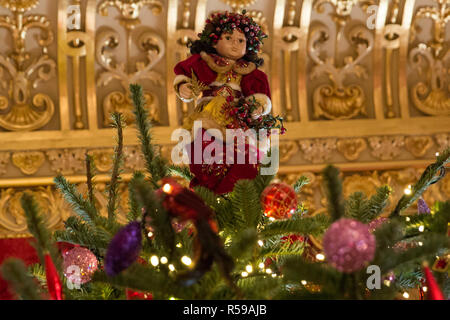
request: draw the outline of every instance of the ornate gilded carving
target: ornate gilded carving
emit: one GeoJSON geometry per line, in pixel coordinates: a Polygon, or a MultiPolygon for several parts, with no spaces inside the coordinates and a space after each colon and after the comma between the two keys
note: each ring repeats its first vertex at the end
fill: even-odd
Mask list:
{"type": "Polygon", "coordinates": [[[343,183],[343,193],[346,198],[355,192],[362,192],[368,197],[370,197],[376,193],[376,189],[381,186],[377,172],[374,172],[370,175],[364,175],[356,174],[350,175],[345,177],[343,183]]]}
{"type": "Polygon", "coordinates": [[[93,156],[94,163],[98,171],[102,172],[106,172],[110,170],[112,168],[114,151],[113,149],[94,149],[87,152],[93,156]]]}
{"type": "Polygon", "coordinates": [[[223,2],[227,4],[232,7],[233,10],[238,11],[239,11],[248,6],[253,4],[258,0],[220,0],[223,2]]]}
{"type": "Polygon", "coordinates": [[[124,164],[125,168],[135,170],[137,170],[145,168],[145,161],[142,154],[141,150],[139,146],[127,146],[125,147],[124,148],[124,160],[125,158],[124,164]]]}
{"type": "Polygon", "coordinates": [[[0,175],[2,175],[6,173],[6,168],[9,162],[10,153],[8,152],[0,152],[0,175]]]}
{"type": "Polygon", "coordinates": [[[433,40],[426,44],[420,43],[410,51],[409,58],[412,67],[416,69],[421,79],[425,78],[427,80],[417,82],[411,89],[411,95],[414,105],[423,112],[430,115],[450,115],[450,84],[448,81],[450,54],[448,48],[445,44],[445,31],[446,25],[450,20],[450,3],[446,0],[437,0],[437,7],[425,6],[418,8],[415,15],[412,26],[413,30],[411,40],[412,42],[416,37],[416,23],[418,19],[431,19],[433,23],[433,40]]]}
{"type": "Polygon", "coordinates": [[[401,152],[401,150],[405,143],[404,140],[405,140],[403,136],[377,136],[373,137],[369,137],[368,140],[370,146],[372,150],[371,153],[373,156],[381,160],[391,160],[397,157],[401,152]]]}
{"type": "Polygon", "coordinates": [[[405,146],[408,151],[416,158],[423,157],[429,149],[433,146],[433,142],[431,137],[429,136],[414,136],[410,137],[405,138],[405,146]]]}
{"type": "Polygon", "coordinates": [[[14,237],[28,235],[26,220],[20,201],[24,191],[33,195],[40,208],[43,210],[45,223],[48,228],[53,229],[58,228],[69,215],[70,210],[69,207],[57,191],[53,190],[50,186],[33,189],[19,190],[11,188],[1,190],[0,205],[0,237],[14,237]]]}
{"type": "Polygon", "coordinates": [[[280,141],[279,151],[280,159],[280,163],[283,163],[289,161],[291,157],[299,151],[299,149],[298,144],[294,141],[282,141],[281,143],[280,141]]]}
{"type": "Polygon", "coordinates": [[[50,28],[50,22],[45,15],[25,15],[24,13],[34,7],[39,1],[1,1],[0,4],[12,11],[13,16],[0,15],[0,28],[5,28],[11,33],[13,44],[13,50],[7,57],[0,55],[0,87],[8,91],[8,96],[0,95],[0,126],[8,130],[17,131],[33,130],[45,126],[54,115],[54,104],[50,97],[43,93],[38,93],[33,96],[31,90],[37,88],[41,82],[46,82],[56,75],[56,63],[48,54],[48,47],[53,41],[53,34],[50,28]],[[27,51],[25,43],[27,36],[33,28],[41,31],[37,42],[42,51],[33,59],[30,51],[27,51]],[[12,106],[8,103],[12,101],[12,106]]]}
{"type": "Polygon", "coordinates": [[[331,157],[333,152],[336,148],[336,140],[338,139],[332,138],[328,138],[324,139],[311,139],[301,140],[299,143],[300,149],[303,151],[305,159],[313,163],[323,163],[328,161],[331,157]]]}
{"type": "MultiPolygon", "coordinates": [[[[103,1],[98,8],[99,12],[104,15],[108,14],[107,7],[114,6],[121,11],[121,16],[120,20],[126,31],[127,42],[126,43],[126,62],[118,62],[111,51],[119,46],[119,33],[109,27],[97,36],[96,54],[97,62],[107,71],[102,71],[99,75],[97,81],[97,86],[107,86],[112,80],[118,80],[126,93],[130,85],[144,80],[148,80],[159,86],[163,85],[163,78],[161,74],[153,70],[156,64],[160,62],[165,53],[165,48],[164,41],[160,36],[153,32],[147,30],[141,33],[137,41],[137,45],[140,50],[146,53],[147,57],[147,61],[136,61],[133,67],[130,53],[132,42],[132,34],[136,26],[140,24],[139,16],[141,8],[146,5],[150,6],[153,10],[153,14],[159,14],[162,9],[162,5],[160,1],[150,0],[132,0],[128,1],[103,1]]],[[[109,114],[112,112],[123,112],[126,116],[126,120],[129,125],[134,122],[133,107],[132,102],[127,94],[120,91],[113,91],[106,96],[103,103],[104,115],[104,125],[110,124],[109,114]]],[[[156,123],[160,123],[160,108],[158,100],[155,94],[145,91],[145,95],[150,118],[156,123]]]]}
{"type": "Polygon", "coordinates": [[[13,153],[12,158],[12,162],[16,167],[20,169],[23,174],[28,175],[32,175],[37,172],[44,162],[45,158],[44,153],[39,151],[35,151],[33,152],[19,152],[13,153]]]}
{"type": "Polygon", "coordinates": [[[337,150],[344,155],[344,156],[347,160],[352,161],[357,160],[361,152],[365,150],[367,148],[367,144],[365,140],[362,138],[349,138],[347,139],[339,139],[337,143],[337,150]]]}
{"type": "Polygon", "coordinates": [[[64,149],[62,150],[50,150],[46,152],[46,153],[51,165],[51,169],[55,172],[60,174],[67,175],[83,171],[85,167],[85,149],[64,149]]]}
{"type": "Polygon", "coordinates": [[[373,35],[368,31],[364,25],[357,25],[351,28],[347,35],[348,41],[356,52],[356,57],[348,55],[343,58],[343,65],[338,67],[338,55],[341,51],[340,47],[344,38],[344,29],[350,16],[353,6],[360,2],[367,6],[374,1],[342,0],[320,0],[315,2],[314,7],[319,13],[324,12],[325,4],[331,4],[335,11],[332,16],[336,26],[336,36],[334,39],[334,57],[322,53],[321,47],[330,39],[331,30],[322,23],[311,29],[310,37],[308,43],[308,52],[310,57],[315,64],[311,71],[311,79],[315,79],[320,77],[325,74],[332,84],[326,84],[320,85],[314,89],[313,100],[314,116],[317,118],[323,116],[328,119],[349,119],[355,117],[360,114],[364,115],[367,114],[365,103],[365,95],[361,86],[356,84],[346,84],[345,81],[350,76],[355,76],[360,79],[368,78],[366,68],[361,65],[362,61],[373,50],[373,35]]]}
{"type": "Polygon", "coordinates": [[[450,147],[450,134],[446,133],[443,133],[435,135],[435,137],[439,150],[443,150],[449,147],[450,147]]]}

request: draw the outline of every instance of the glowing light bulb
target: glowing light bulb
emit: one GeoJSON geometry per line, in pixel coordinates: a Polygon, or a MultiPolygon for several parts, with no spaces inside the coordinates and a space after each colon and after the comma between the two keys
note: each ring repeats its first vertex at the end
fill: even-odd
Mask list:
{"type": "Polygon", "coordinates": [[[247,277],[248,275],[248,273],[244,271],[244,272],[241,273],[242,277],[247,277]]]}
{"type": "Polygon", "coordinates": [[[418,230],[420,231],[418,232],[423,232],[424,231],[424,227],[422,224],[421,226],[419,226],[418,230]]]}
{"type": "Polygon", "coordinates": [[[388,287],[390,286],[391,282],[388,280],[384,280],[384,284],[388,287]]]}
{"type": "Polygon", "coordinates": [[[170,271],[175,271],[175,266],[174,268],[173,264],[169,264],[168,267],[170,271]]]}
{"type": "Polygon", "coordinates": [[[425,286],[422,288],[423,292],[427,292],[427,289],[429,289],[425,286]]]}
{"type": "Polygon", "coordinates": [[[266,271],[267,274],[271,274],[272,272],[273,271],[269,268],[267,268],[266,271]]]}
{"type": "Polygon", "coordinates": [[[181,258],[181,262],[186,265],[188,266],[192,264],[192,262],[191,258],[187,257],[188,256],[184,256],[181,258]]]}
{"type": "Polygon", "coordinates": [[[435,153],[436,157],[437,157],[441,154],[438,152],[435,153]]]}
{"type": "Polygon", "coordinates": [[[177,248],[181,248],[182,246],[181,242],[180,244],[179,242],[176,246],[177,248]]]}
{"type": "Polygon", "coordinates": [[[307,281],[303,280],[301,282],[302,285],[306,285],[307,283],[307,281]]]}
{"type": "Polygon", "coordinates": [[[149,231],[151,232],[148,232],[148,236],[150,239],[153,235],[153,232],[149,231]]]}
{"type": "Polygon", "coordinates": [[[407,299],[409,298],[409,294],[406,292],[404,292],[403,295],[404,298],[407,299]]]}
{"type": "Polygon", "coordinates": [[[265,243],[261,240],[258,240],[258,244],[261,248],[264,244],[265,243]]]}
{"type": "Polygon", "coordinates": [[[262,263],[258,263],[260,264],[258,265],[260,269],[263,269],[265,265],[263,264],[265,263],[260,262],[262,263]]]}
{"type": "Polygon", "coordinates": [[[316,259],[320,261],[323,261],[325,258],[326,257],[322,254],[320,253],[316,255],[316,259]]]}
{"type": "Polygon", "coordinates": [[[406,221],[409,222],[411,219],[408,217],[406,217],[406,221]]]}
{"type": "Polygon", "coordinates": [[[150,260],[150,262],[153,266],[157,267],[155,266],[159,265],[159,258],[155,255],[153,255],[150,260]]]}
{"type": "Polygon", "coordinates": [[[247,265],[246,267],[246,271],[249,273],[251,273],[253,271],[253,267],[251,265],[247,265]]]}
{"type": "Polygon", "coordinates": [[[274,220],[275,222],[275,218],[271,217],[268,219],[273,222],[274,220]]]}
{"type": "Polygon", "coordinates": [[[169,261],[168,260],[167,257],[164,256],[160,258],[160,263],[165,264],[169,261]]]}
{"type": "Polygon", "coordinates": [[[274,273],[273,275],[272,273],[272,276],[274,279],[277,275],[274,273]]]}
{"type": "Polygon", "coordinates": [[[412,192],[410,184],[407,189],[406,187],[404,190],[404,192],[406,195],[410,195],[412,192]]]}
{"type": "Polygon", "coordinates": [[[167,184],[164,184],[162,189],[165,193],[169,193],[170,194],[173,189],[173,188],[169,183],[165,183],[167,184]]]}
{"type": "Polygon", "coordinates": [[[419,240],[418,244],[419,246],[423,246],[423,242],[420,242],[419,240]]]}
{"type": "Polygon", "coordinates": [[[175,300],[175,298],[174,297],[170,297],[170,300],[175,300]]]}

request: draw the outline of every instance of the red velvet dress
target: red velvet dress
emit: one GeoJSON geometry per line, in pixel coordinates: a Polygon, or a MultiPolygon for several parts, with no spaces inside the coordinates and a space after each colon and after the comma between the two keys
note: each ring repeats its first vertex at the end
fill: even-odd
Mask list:
{"type": "MultiPolygon", "coordinates": [[[[204,135],[207,129],[219,129],[225,138],[225,123],[230,120],[226,114],[220,120],[201,112],[203,108],[207,108],[209,103],[217,96],[220,89],[226,86],[231,94],[227,99],[228,106],[237,102],[240,97],[248,98],[255,97],[264,107],[263,114],[269,113],[271,108],[270,90],[266,74],[258,69],[253,63],[242,60],[234,62],[225,59],[217,55],[203,53],[195,54],[189,58],[177,64],[174,70],[176,75],[174,84],[177,95],[179,85],[190,81],[193,72],[200,83],[210,87],[203,91],[201,97],[197,102],[196,110],[185,123],[184,128],[191,130],[193,121],[202,120],[202,131],[197,133],[197,143],[201,144],[202,153],[213,141],[205,141],[204,135]]],[[[223,146],[219,155],[211,154],[217,158],[222,159],[222,163],[214,163],[210,164],[204,163],[194,163],[195,153],[194,146],[196,141],[192,141],[187,147],[190,163],[190,170],[194,177],[191,181],[190,187],[199,186],[204,186],[212,190],[217,194],[224,194],[232,191],[236,182],[241,179],[252,179],[257,176],[259,168],[258,162],[263,154],[253,145],[245,144],[245,150],[237,150],[236,145],[219,141],[223,146]],[[226,164],[226,148],[233,148],[234,164],[226,164]],[[245,152],[246,160],[244,164],[236,164],[239,152],[245,152]],[[257,163],[250,163],[248,156],[249,152],[255,152],[257,163]]],[[[183,101],[188,102],[193,101],[184,99],[178,95],[183,101]]]]}

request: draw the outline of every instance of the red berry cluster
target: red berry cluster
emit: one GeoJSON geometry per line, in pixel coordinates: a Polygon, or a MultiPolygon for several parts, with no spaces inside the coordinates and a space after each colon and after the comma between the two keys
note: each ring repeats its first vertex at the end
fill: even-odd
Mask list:
{"type": "Polygon", "coordinates": [[[203,32],[198,34],[199,38],[203,41],[205,41],[211,44],[216,44],[220,38],[221,33],[232,33],[234,29],[238,29],[245,34],[247,41],[247,50],[250,51],[258,52],[262,44],[262,40],[268,36],[262,31],[260,26],[250,17],[245,15],[247,11],[243,10],[242,14],[236,13],[231,13],[227,11],[224,13],[213,13],[210,18],[206,20],[206,24],[203,32]]]}

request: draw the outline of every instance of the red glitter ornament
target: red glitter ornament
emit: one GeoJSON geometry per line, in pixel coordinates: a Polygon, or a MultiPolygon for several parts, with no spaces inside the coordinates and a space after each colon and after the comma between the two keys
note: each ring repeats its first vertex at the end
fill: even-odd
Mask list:
{"type": "Polygon", "coordinates": [[[285,219],[290,217],[296,210],[298,203],[296,194],[293,188],[289,185],[285,183],[273,183],[264,189],[261,195],[261,203],[264,213],[267,217],[271,217],[277,219],[285,219]]]}
{"type": "Polygon", "coordinates": [[[427,264],[425,262],[423,268],[428,288],[428,300],[445,300],[444,296],[435,279],[427,264]]]}

